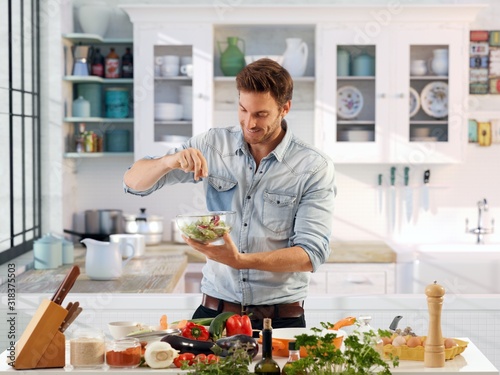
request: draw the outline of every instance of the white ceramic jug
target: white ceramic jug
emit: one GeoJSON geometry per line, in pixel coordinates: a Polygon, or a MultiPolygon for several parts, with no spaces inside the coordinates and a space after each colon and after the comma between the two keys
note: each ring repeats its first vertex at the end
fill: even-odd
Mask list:
{"type": "Polygon", "coordinates": [[[446,49],[437,49],[433,50],[433,57],[431,63],[431,68],[435,75],[440,75],[444,76],[448,75],[448,50],[446,49]]]}
{"type": "Polygon", "coordinates": [[[283,67],[288,70],[291,76],[303,76],[306,70],[307,65],[308,51],[308,47],[306,43],[299,38],[286,38],[286,49],[283,55],[283,67]]]}
{"type": "Polygon", "coordinates": [[[90,238],[86,238],[80,241],[85,244],[87,248],[85,266],[85,270],[88,277],[94,280],[110,280],[119,278],[122,273],[122,269],[133,256],[133,249],[132,251],[132,255],[122,261],[122,257],[119,243],[105,242],[95,240],[90,238]]]}

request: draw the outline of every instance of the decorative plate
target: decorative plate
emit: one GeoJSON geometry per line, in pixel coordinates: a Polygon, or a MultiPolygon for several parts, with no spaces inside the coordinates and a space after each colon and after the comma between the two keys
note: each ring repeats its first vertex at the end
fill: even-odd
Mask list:
{"type": "Polygon", "coordinates": [[[409,98],[409,116],[410,118],[416,115],[418,112],[420,108],[420,98],[418,93],[414,88],[410,87],[409,98]]]}
{"type": "Polygon", "coordinates": [[[432,117],[437,118],[442,118],[448,116],[448,84],[444,82],[435,81],[428,84],[424,87],[421,93],[421,106],[425,113],[432,117]]]}
{"type": "Polygon", "coordinates": [[[337,115],[341,118],[346,119],[350,119],[354,118],[361,112],[363,105],[363,97],[360,91],[356,87],[352,86],[343,86],[337,90],[337,115]]]}

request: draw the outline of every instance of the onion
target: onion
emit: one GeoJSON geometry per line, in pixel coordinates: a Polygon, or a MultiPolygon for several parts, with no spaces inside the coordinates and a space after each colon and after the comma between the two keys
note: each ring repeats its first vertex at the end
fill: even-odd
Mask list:
{"type": "Polygon", "coordinates": [[[148,343],[144,355],[145,361],[149,367],[154,368],[166,368],[170,366],[178,355],[178,351],[172,348],[170,344],[162,341],[158,341],[156,342],[148,343]]]}

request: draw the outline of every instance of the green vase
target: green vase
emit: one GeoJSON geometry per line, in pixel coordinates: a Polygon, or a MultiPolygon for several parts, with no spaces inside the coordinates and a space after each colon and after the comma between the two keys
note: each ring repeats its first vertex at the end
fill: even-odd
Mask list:
{"type": "Polygon", "coordinates": [[[237,37],[227,37],[227,47],[222,53],[221,42],[218,42],[219,50],[221,54],[220,62],[221,70],[225,76],[236,76],[246,64],[245,63],[245,41],[237,37]],[[241,42],[243,51],[238,47],[238,42],[241,42]]]}

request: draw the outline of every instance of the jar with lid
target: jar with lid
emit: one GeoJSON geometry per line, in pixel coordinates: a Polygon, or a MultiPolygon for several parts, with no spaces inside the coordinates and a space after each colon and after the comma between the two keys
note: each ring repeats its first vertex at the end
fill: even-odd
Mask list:
{"type": "Polygon", "coordinates": [[[138,367],[141,361],[141,345],[138,339],[134,338],[123,338],[108,342],[106,345],[106,362],[110,367],[127,368],[133,368],[138,367]]]}
{"type": "Polygon", "coordinates": [[[79,329],[74,331],[70,340],[70,364],[75,368],[82,368],[95,369],[104,367],[105,361],[105,337],[103,332],[99,330],[79,329]]]}

